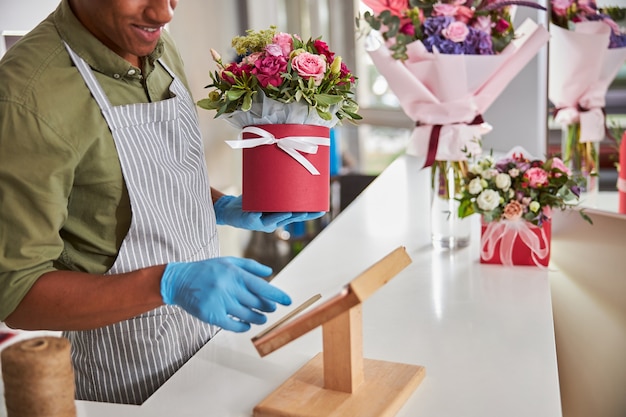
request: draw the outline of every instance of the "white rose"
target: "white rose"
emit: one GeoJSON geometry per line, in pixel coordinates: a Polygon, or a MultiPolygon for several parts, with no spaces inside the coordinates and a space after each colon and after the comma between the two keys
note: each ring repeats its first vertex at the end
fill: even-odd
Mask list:
{"type": "Polygon", "coordinates": [[[529,204],[529,208],[532,212],[537,213],[541,207],[539,202],[535,201],[533,201],[529,204]]]}
{"type": "Polygon", "coordinates": [[[483,169],[480,165],[476,164],[470,167],[470,172],[476,175],[480,175],[482,173],[483,169]]]}
{"type": "Polygon", "coordinates": [[[483,189],[480,178],[473,178],[468,185],[468,190],[470,194],[475,195],[479,194],[483,189]]]}
{"type": "Polygon", "coordinates": [[[506,191],[510,188],[511,184],[511,178],[508,174],[504,173],[499,173],[495,178],[495,183],[498,188],[504,190],[502,191],[506,191]]]}
{"type": "Polygon", "coordinates": [[[476,202],[479,208],[484,211],[490,211],[494,209],[499,205],[500,201],[500,196],[498,192],[494,190],[488,189],[480,193],[477,198],[476,202]]]}
{"type": "Polygon", "coordinates": [[[497,170],[493,169],[494,168],[490,168],[483,171],[482,176],[484,179],[489,180],[493,178],[497,173],[497,170]]]}

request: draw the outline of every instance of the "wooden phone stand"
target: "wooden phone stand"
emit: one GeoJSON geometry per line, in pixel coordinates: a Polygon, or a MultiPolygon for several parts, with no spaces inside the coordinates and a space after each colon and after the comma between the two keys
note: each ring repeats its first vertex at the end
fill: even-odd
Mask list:
{"type": "Polygon", "coordinates": [[[323,338],[323,353],[319,353],[255,407],[253,411],[254,417],[345,417],[349,416],[368,417],[393,417],[425,377],[425,369],[421,366],[366,359],[362,356],[362,312],[361,303],[412,262],[403,247],[399,247],[369,268],[348,284],[339,294],[312,310],[281,326],[262,333],[252,340],[260,355],[264,356],[321,325],[323,338]]]}

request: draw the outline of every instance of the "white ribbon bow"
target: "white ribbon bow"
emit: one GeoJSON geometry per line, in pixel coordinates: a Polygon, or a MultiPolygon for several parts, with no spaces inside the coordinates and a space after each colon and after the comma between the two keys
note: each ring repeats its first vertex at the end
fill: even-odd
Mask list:
{"type": "Polygon", "coordinates": [[[503,220],[497,221],[489,222],[481,238],[481,255],[483,259],[488,260],[492,259],[495,252],[496,245],[500,240],[500,249],[499,253],[502,264],[508,266],[513,265],[513,250],[515,241],[518,235],[524,244],[530,248],[532,259],[536,266],[543,267],[538,259],[545,259],[549,253],[549,243],[544,229],[540,227],[541,235],[539,238],[531,229],[537,227],[524,220],[511,221],[503,220]],[[541,248],[543,242],[544,248],[541,248]]]}
{"type": "Polygon", "coordinates": [[[291,136],[278,139],[271,133],[261,128],[254,126],[249,126],[242,129],[239,135],[239,139],[234,141],[225,141],[233,149],[251,148],[259,146],[276,144],[282,150],[292,157],[313,175],[321,175],[315,167],[301,152],[311,154],[316,154],[318,150],[318,146],[330,146],[330,139],[322,137],[302,136],[291,136]],[[259,137],[257,138],[243,140],[243,133],[251,133],[259,137]]]}

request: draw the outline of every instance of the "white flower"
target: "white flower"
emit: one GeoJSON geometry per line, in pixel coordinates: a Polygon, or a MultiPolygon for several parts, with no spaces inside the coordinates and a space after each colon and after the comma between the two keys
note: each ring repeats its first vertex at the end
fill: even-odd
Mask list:
{"type": "Polygon", "coordinates": [[[489,155],[486,156],[481,159],[480,164],[481,165],[483,169],[487,169],[493,167],[495,163],[493,156],[489,155]]]}
{"type": "Polygon", "coordinates": [[[470,172],[476,175],[482,175],[480,174],[484,171],[483,170],[482,166],[475,164],[470,167],[470,172]]]}
{"type": "Polygon", "coordinates": [[[513,168],[508,171],[509,175],[514,178],[518,176],[519,176],[520,172],[519,169],[515,168],[513,168]]]}
{"type": "Polygon", "coordinates": [[[537,213],[541,207],[539,202],[535,201],[533,201],[529,204],[529,208],[532,212],[537,213]]]}
{"type": "Polygon", "coordinates": [[[498,192],[494,190],[488,189],[480,193],[477,198],[476,202],[479,208],[484,211],[490,211],[494,209],[499,205],[500,201],[500,196],[498,192]]]}
{"type": "Polygon", "coordinates": [[[496,176],[498,172],[496,169],[490,168],[483,171],[482,176],[484,179],[489,180],[496,176]]]}
{"type": "Polygon", "coordinates": [[[468,190],[470,194],[475,195],[479,194],[483,189],[480,178],[473,178],[468,185],[468,190]]]}
{"type": "Polygon", "coordinates": [[[511,184],[511,178],[508,174],[504,173],[500,173],[496,175],[495,180],[495,184],[497,188],[504,190],[502,191],[506,191],[510,188],[511,184]]]}

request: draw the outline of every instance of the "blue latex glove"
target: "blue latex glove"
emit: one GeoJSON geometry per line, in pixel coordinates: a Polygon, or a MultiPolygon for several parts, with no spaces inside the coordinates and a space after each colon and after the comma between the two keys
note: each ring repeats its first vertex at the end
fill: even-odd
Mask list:
{"type": "Polygon", "coordinates": [[[275,312],[277,302],[286,306],[292,303],[288,295],[262,278],[272,274],[272,269],[251,259],[228,257],[220,257],[202,261],[182,263],[173,262],[167,265],[161,279],[161,294],[165,303],[177,305],[201,320],[235,332],[243,332],[250,329],[250,323],[261,324],[266,323],[266,316],[260,312],[275,312]]]}
{"type": "Polygon", "coordinates": [[[220,198],[215,202],[214,206],[217,224],[222,225],[227,225],[250,230],[266,232],[272,232],[279,228],[291,223],[315,219],[323,216],[326,212],[278,212],[274,213],[252,212],[244,212],[242,208],[242,196],[237,197],[225,195],[220,198]]]}

